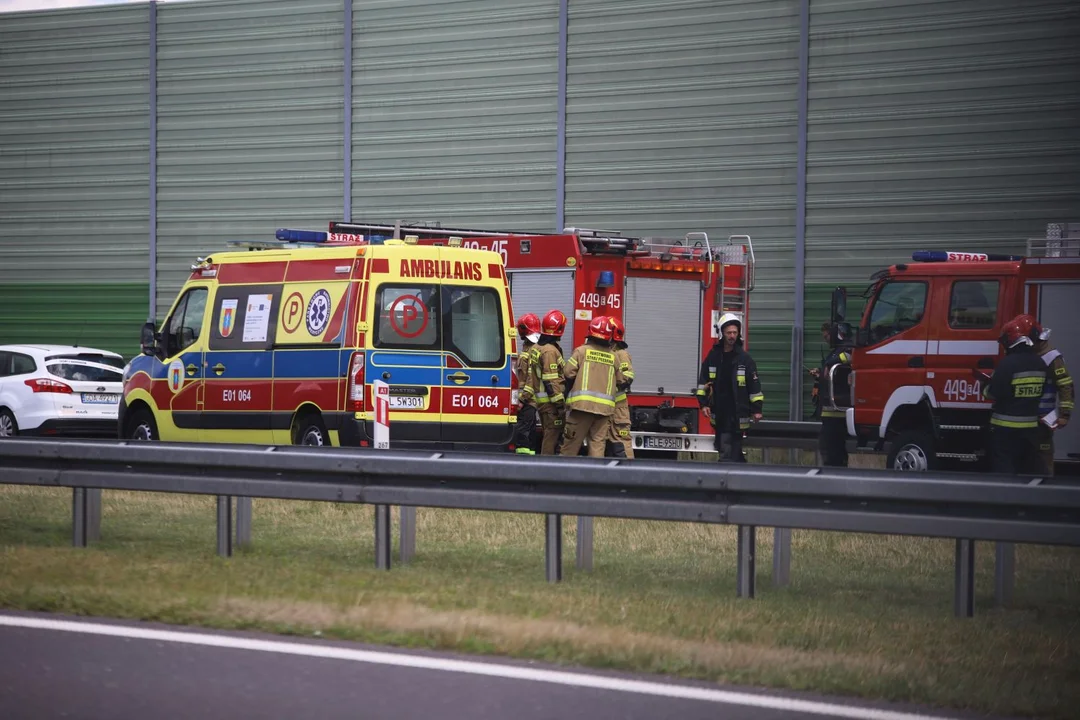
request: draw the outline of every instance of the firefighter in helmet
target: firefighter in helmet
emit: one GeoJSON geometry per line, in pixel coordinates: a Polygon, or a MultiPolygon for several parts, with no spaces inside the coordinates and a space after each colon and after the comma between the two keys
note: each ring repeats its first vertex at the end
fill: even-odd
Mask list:
{"type": "Polygon", "coordinates": [[[540,337],[541,331],[540,319],[535,313],[528,313],[521,316],[517,323],[518,336],[521,343],[515,366],[519,387],[519,403],[513,440],[516,454],[535,455],[536,427],[538,416],[536,393],[539,384],[538,355],[532,351],[540,337]]]}
{"type": "Polygon", "coordinates": [[[533,351],[535,355],[535,368],[539,375],[536,397],[543,435],[541,449],[541,455],[555,455],[563,432],[565,409],[564,382],[563,376],[564,364],[563,353],[559,341],[564,332],[567,320],[565,314],[556,309],[548,312],[542,319],[540,337],[533,351]]]}
{"type": "Polygon", "coordinates": [[[576,348],[566,363],[564,373],[567,390],[567,412],[560,454],[566,456],[576,456],[584,443],[588,441],[588,456],[593,457],[604,457],[609,430],[609,421],[614,412],[617,388],[625,383],[625,379],[619,370],[612,345],[613,328],[608,316],[598,316],[591,321],[585,342],[576,348]]]}
{"type": "Polygon", "coordinates": [[[720,461],[745,462],[742,447],[743,432],[749,428],[751,421],[758,422],[762,417],[763,395],[755,361],[742,347],[742,321],[734,313],[724,313],[713,327],[717,334],[717,341],[711,349],[701,365],[696,393],[699,403],[715,428],[714,446],[720,455],[720,461]]]}
{"type": "Polygon", "coordinates": [[[632,361],[625,338],[625,327],[621,321],[613,317],[609,317],[613,332],[612,338],[617,366],[623,377],[623,383],[616,388],[614,413],[610,416],[606,456],[634,458],[631,434],[631,421],[627,395],[634,378],[632,361]]]}
{"type": "Polygon", "coordinates": [[[1042,472],[1042,460],[1038,452],[1039,438],[1039,407],[1048,373],[1045,362],[1034,351],[1032,338],[1025,331],[1025,325],[1018,316],[1004,325],[999,341],[1007,352],[990,378],[976,368],[975,375],[986,382],[982,395],[993,402],[988,452],[994,472],[1013,474],[1038,474],[1042,472]]]}
{"type": "Polygon", "coordinates": [[[1040,401],[1039,413],[1041,421],[1038,426],[1039,434],[1039,450],[1044,466],[1043,472],[1050,475],[1054,474],[1054,431],[1068,426],[1074,406],[1074,387],[1062,354],[1049,343],[1050,329],[1042,326],[1033,316],[1024,314],[1017,318],[1021,328],[1032,340],[1035,353],[1040,356],[1047,368],[1048,375],[1040,401]]]}
{"type": "MultiPolygon", "coordinates": [[[[845,410],[832,406],[831,400],[835,395],[835,389],[832,385],[832,379],[837,375],[829,371],[835,366],[850,366],[852,349],[851,343],[838,328],[835,346],[824,360],[816,376],[820,392],[818,397],[821,422],[819,438],[819,448],[822,464],[826,466],[846,467],[848,463],[846,414],[845,410]]],[[[844,382],[841,375],[840,383],[844,382]]],[[[831,336],[828,341],[832,344],[831,336]]]]}

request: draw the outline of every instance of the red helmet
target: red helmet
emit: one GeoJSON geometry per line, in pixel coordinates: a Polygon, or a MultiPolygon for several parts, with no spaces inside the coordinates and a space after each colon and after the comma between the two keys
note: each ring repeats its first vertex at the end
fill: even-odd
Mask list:
{"type": "Polygon", "coordinates": [[[589,326],[588,335],[589,337],[609,342],[613,339],[613,326],[610,318],[606,316],[598,316],[592,320],[589,326]]]}
{"type": "Polygon", "coordinates": [[[1007,348],[1013,348],[1021,344],[1034,345],[1030,335],[1031,327],[1030,323],[1023,320],[1025,316],[1021,315],[1011,320],[1003,326],[999,342],[1007,348]]]}
{"type": "Polygon", "coordinates": [[[614,317],[608,317],[613,331],[612,339],[616,342],[622,343],[625,342],[625,327],[621,321],[614,317]]]}
{"type": "Polygon", "coordinates": [[[540,317],[533,313],[526,313],[519,318],[517,324],[517,329],[520,337],[524,337],[535,343],[541,331],[540,317]]]}
{"type": "Polygon", "coordinates": [[[1041,329],[1036,319],[1028,314],[1022,314],[1014,318],[1011,322],[1017,324],[1022,334],[1030,337],[1033,341],[1037,339],[1041,329]]]}
{"type": "Polygon", "coordinates": [[[561,337],[564,332],[567,320],[565,314],[558,310],[550,310],[544,317],[541,324],[541,332],[546,335],[557,337],[561,337]]]}

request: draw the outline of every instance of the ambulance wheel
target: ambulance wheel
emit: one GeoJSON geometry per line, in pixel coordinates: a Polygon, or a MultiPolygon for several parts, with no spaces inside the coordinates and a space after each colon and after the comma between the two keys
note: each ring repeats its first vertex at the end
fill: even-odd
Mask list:
{"type": "Polygon", "coordinates": [[[311,413],[300,417],[297,422],[294,438],[294,444],[304,446],[329,446],[330,442],[328,434],[320,415],[311,413]]]}
{"type": "Polygon", "coordinates": [[[922,472],[938,469],[938,460],[934,451],[932,436],[924,431],[916,430],[900,432],[890,444],[886,465],[887,469],[906,471],[922,472]]]}
{"type": "Polygon", "coordinates": [[[6,408],[0,408],[0,437],[13,437],[18,435],[18,425],[12,412],[6,408]]]}
{"type": "Polygon", "coordinates": [[[159,439],[155,421],[151,413],[146,408],[140,408],[133,415],[129,421],[128,425],[129,431],[127,435],[129,439],[137,441],[155,441],[159,439]]]}

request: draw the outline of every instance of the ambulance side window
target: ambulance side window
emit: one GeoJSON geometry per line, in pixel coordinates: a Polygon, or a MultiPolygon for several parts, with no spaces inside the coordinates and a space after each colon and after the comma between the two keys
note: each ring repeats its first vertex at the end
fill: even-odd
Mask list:
{"type": "MultiPolygon", "coordinates": [[[[275,341],[281,286],[268,285],[264,286],[246,285],[235,287],[219,287],[215,299],[209,338],[209,349],[214,350],[269,350],[275,341]]],[[[306,333],[305,324],[302,320],[297,328],[306,333]]],[[[325,328],[327,318],[319,318],[325,328]]],[[[317,338],[311,338],[311,342],[315,342],[317,338]]]]}
{"type": "Polygon", "coordinates": [[[182,297],[168,323],[166,335],[164,339],[166,357],[178,354],[196,342],[201,334],[208,293],[206,287],[192,288],[182,297]]]}
{"type": "Polygon", "coordinates": [[[916,326],[920,323],[924,316],[927,290],[927,285],[923,282],[903,281],[886,283],[880,289],[874,303],[869,322],[870,343],[875,344],[892,336],[916,326]]]}
{"type": "Polygon", "coordinates": [[[954,282],[951,293],[949,311],[949,326],[954,329],[977,329],[986,330],[995,328],[999,283],[995,280],[967,280],[954,282]]]}
{"type": "Polygon", "coordinates": [[[444,326],[449,328],[445,345],[446,349],[456,353],[468,365],[474,367],[502,367],[506,361],[504,346],[500,294],[492,288],[478,287],[460,287],[446,286],[444,290],[444,301],[448,317],[444,318],[444,326]]]}
{"type": "Polygon", "coordinates": [[[439,285],[385,284],[379,287],[376,297],[377,318],[375,324],[374,346],[378,348],[419,349],[441,350],[439,285]]]}

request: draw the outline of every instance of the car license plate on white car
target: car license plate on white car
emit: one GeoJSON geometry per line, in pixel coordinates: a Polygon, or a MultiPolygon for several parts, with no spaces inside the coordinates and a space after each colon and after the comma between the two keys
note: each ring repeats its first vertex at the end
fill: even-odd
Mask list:
{"type": "Polygon", "coordinates": [[[420,396],[397,396],[391,395],[389,399],[389,405],[390,409],[424,409],[424,397],[420,396]]]}
{"type": "Polygon", "coordinates": [[[81,399],[84,404],[119,404],[120,394],[105,393],[81,393],[81,399]]]}
{"type": "Polygon", "coordinates": [[[667,437],[646,435],[644,438],[644,449],[651,449],[676,450],[682,450],[684,446],[683,441],[681,437],[667,437]]]}

